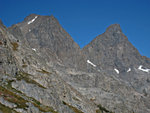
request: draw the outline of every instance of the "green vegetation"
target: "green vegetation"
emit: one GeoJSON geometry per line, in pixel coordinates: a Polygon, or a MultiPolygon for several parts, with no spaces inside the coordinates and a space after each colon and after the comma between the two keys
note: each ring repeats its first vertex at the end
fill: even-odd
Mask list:
{"type": "Polygon", "coordinates": [[[45,87],[38,83],[34,80],[33,81],[30,77],[31,75],[27,73],[21,72],[19,72],[16,78],[18,79],[16,80],[25,80],[26,82],[31,84],[35,84],[40,87],[46,89],[45,87]]]}
{"type": "Polygon", "coordinates": [[[42,112],[48,112],[55,113],[59,113],[56,111],[51,107],[43,105],[38,101],[31,97],[27,97],[30,98],[31,103],[36,107],[42,112]]]}
{"type": "Polygon", "coordinates": [[[43,69],[39,70],[35,70],[38,72],[45,74],[49,74],[51,73],[43,69]]]}
{"type": "MultiPolygon", "coordinates": [[[[29,97],[24,94],[20,91],[19,91],[12,87],[11,83],[15,81],[16,80],[8,80],[6,85],[5,83],[4,86],[0,86],[0,97],[2,96],[5,100],[15,104],[18,106],[15,108],[20,108],[26,110],[26,108],[29,106],[25,104],[28,102],[29,102],[33,104],[34,106],[38,108],[40,112],[44,112],[59,113],[53,109],[53,107],[43,105],[43,104],[31,97],[29,97]]],[[[35,81],[29,78],[29,76],[31,76],[30,74],[22,72],[19,72],[16,77],[16,78],[19,82],[19,80],[24,80],[28,83],[35,84],[43,88],[46,88],[44,87],[35,81]]],[[[13,109],[6,107],[5,106],[0,104],[0,109],[1,111],[5,111],[5,108],[6,110],[7,108],[6,113],[11,113],[11,112],[13,109]]],[[[16,111],[15,113],[17,113],[16,111]]]]}
{"type": "Polygon", "coordinates": [[[16,51],[17,51],[18,47],[19,47],[18,43],[14,42],[11,42],[12,46],[13,46],[13,50],[16,51]]]}
{"type": "MultiPolygon", "coordinates": [[[[12,89],[11,83],[14,81],[12,80],[8,81],[8,84],[6,85],[7,89],[8,89],[16,93],[18,93],[23,96],[27,98],[28,102],[30,102],[36,107],[40,110],[38,111],[45,112],[49,112],[56,113],[58,112],[54,111],[55,110],[51,107],[43,105],[38,101],[31,97],[29,97],[25,95],[21,92],[13,88],[12,89]]],[[[17,103],[13,102],[14,100],[9,101],[16,104],[17,103]]],[[[8,93],[7,91],[6,94],[8,93]]],[[[25,101],[27,102],[26,99],[25,101]]],[[[16,94],[15,93],[15,95],[16,95],[16,94]]],[[[17,105],[17,107],[18,107],[18,106],[17,105]]]]}
{"type": "Polygon", "coordinates": [[[98,109],[97,108],[96,113],[103,113],[98,109]]]}
{"type": "Polygon", "coordinates": [[[23,64],[22,67],[25,68],[28,66],[25,64],[23,64]]]}
{"type": "Polygon", "coordinates": [[[0,96],[1,96],[6,100],[17,105],[17,108],[21,108],[26,109],[24,108],[28,107],[26,104],[27,101],[23,99],[23,98],[18,95],[17,95],[14,93],[8,90],[1,86],[0,87],[0,96]]]}
{"type": "Polygon", "coordinates": [[[108,113],[112,113],[114,112],[110,111],[103,107],[99,104],[98,107],[100,109],[95,112],[98,113],[106,113],[104,112],[108,113]]]}
{"type": "Polygon", "coordinates": [[[102,107],[99,103],[98,107],[102,112],[105,111],[105,112],[109,112],[106,108],[102,107]]]}
{"type": "Polygon", "coordinates": [[[10,80],[6,82],[9,84],[3,86],[7,87],[5,88],[11,91],[12,92],[22,94],[22,92],[17,90],[14,88],[13,88],[11,84],[14,80],[10,80]]]}
{"type": "Polygon", "coordinates": [[[84,113],[82,111],[77,109],[77,108],[70,105],[63,101],[63,104],[66,105],[76,113],[84,113]]]}
{"type": "Polygon", "coordinates": [[[52,107],[46,106],[40,104],[40,105],[36,103],[33,103],[34,106],[38,108],[41,112],[46,112],[57,113],[59,112],[55,111],[54,110],[52,107]]]}
{"type": "Polygon", "coordinates": [[[19,113],[10,108],[0,103],[0,111],[2,111],[4,113],[10,113],[14,112],[15,113],[19,113]]]}
{"type": "MultiPolygon", "coordinates": [[[[38,101],[33,98],[29,97],[28,97],[24,95],[28,100],[28,101],[23,99],[23,98],[13,92],[10,91],[1,86],[0,87],[0,96],[3,96],[4,99],[8,101],[17,105],[17,108],[21,108],[26,110],[26,109],[28,106],[27,107],[26,102],[30,102],[36,107],[40,110],[38,111],[44,112],[46,112],[59,113],[56,111],[51,107],[43,105],[38,101]]],[[[13,110],[7,107],[4,107],[6,106],[0,104],[0,110],[5,111],[5,108],[6,110],[7,108],[6,113],[10,113],[12,112],[9,112],[13,110]]],[[[21,93],[21,92],[18,91],[13,88],[13,90],[8,84],[7,87],[9,86],[9,89],[10,87],[13,91],[21,93]]]]}
{"type": "Polygon", "coordinates": [[[73,100],[80,101],[78,98],[74,97],[72,98],[75,99],[73,100]]]}

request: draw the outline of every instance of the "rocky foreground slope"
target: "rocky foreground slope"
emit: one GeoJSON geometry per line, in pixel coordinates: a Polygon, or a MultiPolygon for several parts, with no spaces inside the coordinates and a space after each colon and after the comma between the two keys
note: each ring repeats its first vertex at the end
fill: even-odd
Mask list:
{"type": "Polygon", "coordinates": [[[150,113],[150,59],[141,55],[135,47],[129,42],[127,38],[122,32],[120,26],[116,24],[109,26],[103,34],[98,36],[90,43],[82,49],[75,43],[71,37],[61,26],[54,16],[43,16],[32,14],[25,18],[23,22],[13,25],[7,29],[0,20],[0,96],[0,112],[7,113],[14,113],[18,112],[25,113],[78,113],[150,113]]]}

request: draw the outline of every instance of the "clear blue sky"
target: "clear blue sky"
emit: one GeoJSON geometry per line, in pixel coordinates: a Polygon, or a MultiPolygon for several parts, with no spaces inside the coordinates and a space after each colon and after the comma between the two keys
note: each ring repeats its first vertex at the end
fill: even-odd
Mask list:
{"type": "Polygon", "coordinates": [[[73,38],[80,46],[82,48],[92,40],[98,35],[104,32],[107,27],[112,24],[116,23],[120,24],[122,29],[124,33],[128,38],[131,43],[137,48],[142,55],[150,57],[150,0],[0,0],[0,17],[3,22],[6,26],[10,26],[19,22],[23,21],[24,18],[30,14],[34,13],[36,14],[45,15],[49,15],[53,14],[64,28],[73,38]]]}

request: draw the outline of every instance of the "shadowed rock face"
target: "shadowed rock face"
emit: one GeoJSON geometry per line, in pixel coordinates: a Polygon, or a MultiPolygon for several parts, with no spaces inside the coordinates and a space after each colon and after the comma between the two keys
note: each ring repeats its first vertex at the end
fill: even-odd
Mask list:
{"type": "Polygon", "coordinates": [[[0,82],[0,112],[5,113],[6,111],[14,113],[15,111],[25,113],[37,113],[41,112],[52,113],[70,113],[81,112],[92,113],[96,112],[97,106],[89,100],[81,95],[80,93],[71,86],[62,80],[62,79],[56,72],[53,68],[46,64],[46,60],[39,54],[32,50],[32,45],[28,45],[29,43],[23,35],[24,35],[18,26],[14,25],[13,28],[15,29],[9,31],[4,25],[0,25],[0,82]]]}
{"type": "Polygon", "coordinates": [[[55,18],[54,16],[43,16],[32,14],[25,18],[25,19],[23,22],[16,25],[14,26],[17,27],[19,29],[17,30],[16,31],[13,25],[10,29],[11,32],[18,37],[18,35],[22,34],[25,40],[27,40],[27,41],[31,48],[35,48],[36,50],[41,52],[43,54],[42,56],[49,62],[51,62],[55,64],[59,63],[64,65],[68,67],[72,67],[80,69],[78,68],[78,64],[79,65],[83,67],[83,58],[81,54],[80,47],[76,44],[68,33],[61,27],[59,23],[55,18]],[[34,20],[32,23],[30,22],[33,20],[34,20]],[[33,19],[36,18],[35,20],[33,19]],[[20,31],[19,33],[17,32],[20,31]]]}
{"type": "Polygon", "coordinates": [[[90,43],[81,50],[79,46],[75,43],[71,37],[61,26],[54,16],[43,16],[32,14],[25,18],[23,22],[14,25],[7,29],[0,20],[0,78],[2,82],[0,84],[0,102],[0,108],[4,108],[0,112],[5,110],[6,108],[10,111],[17,111],[25,113],[37,112],[68,113],[91,113],[108,112],[112,111],[116,113],[133,113],[131,112],[140,113],[150,113],[150,99],[149,101],[150,93],[150,59],[141,55],[135,47],[129,42],[127,38],[122,32],[120,25],[116,24],[110,25],[103,34],[98,36],[90,43]],[[11,93],[15,99],[14,101],[4,97],[9,97],[11,93]],[[21,99],[22,105],[15,104],[20,102],[17,98],[21,99]]]}
{"type": "Polygon", "coordinates": [[[121,73],[125,73],[130,68],[138,67],[140,65],[144,65],[148,67],[149,69],[150,65],[150,64],[145,61],[139,53],[137,49],[129,42],[127,38],[122,32],[120,25],[116,24],[113,24],[106,29],[106,32],[101,35],[97,36],[94,40],[82,49],[83,54],[87,57],[86,58],[91,60],[95,65],[102,70],[111,70],[115,68],[119,70],[121,73]]]}
{"type": "Polygon", "coordinates": [[[1,82],[4,82],[7,77],[3,75],[7,74],[10,75],[11,75],[11,74],[15,76],[15,75],[19,69],[18,69],[14,56],[12,54],[11,48],[8,46],[12,46],[13,43],[10,43],[8,42],[9,38],[8,40],[6,29],[1,21],[0,22],[0,76],[1,82]]]}

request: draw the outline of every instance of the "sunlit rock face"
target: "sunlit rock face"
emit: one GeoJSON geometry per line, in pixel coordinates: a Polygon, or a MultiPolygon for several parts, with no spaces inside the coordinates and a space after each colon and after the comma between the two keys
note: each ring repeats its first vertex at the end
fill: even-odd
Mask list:
{"type": "Polygon", "coordinates": [[[150,59],[141,55],[138,51],[128,40],[122,31],[119,24],[114,24],[109,26],[104,33],[98,36],[90,43],[82,49],[74,41],[71,37],[61,26],[54,16],[43,16],[32,14],[25,18],[23,22],[14,25],[8,28],[7,29],[0,20],[0,96],[0,112],[8,112],[37,113],[41,112],[52,113],[99,113],[103,112],[128,113],[150,113],[150,108],[150,59]]]}

